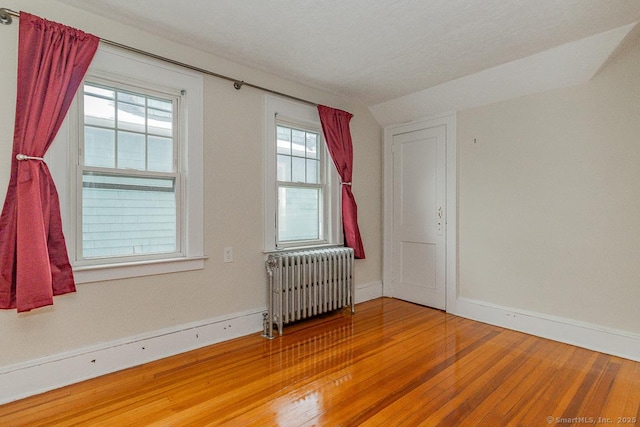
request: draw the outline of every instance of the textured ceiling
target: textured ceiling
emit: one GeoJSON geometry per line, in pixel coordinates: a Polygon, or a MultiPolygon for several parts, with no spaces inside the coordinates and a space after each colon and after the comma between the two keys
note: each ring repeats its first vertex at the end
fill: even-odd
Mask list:
{"type": "Polygon", "coordinates": [[[556,46],[640,20],[640,0],[312,0],[193,0],[182,2],[170,0],[61,0],[61,2],[106,16],[237,62],[335,93],[354,98],[368,105],[380,103],[546,50],[556,46]]]}

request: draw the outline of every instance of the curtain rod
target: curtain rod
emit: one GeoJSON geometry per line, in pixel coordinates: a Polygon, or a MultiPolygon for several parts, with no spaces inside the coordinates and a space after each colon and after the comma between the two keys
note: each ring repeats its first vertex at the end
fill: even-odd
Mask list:
{"type": "MultiPolygon", "coordinates": [[[[100,41],[108,45],[123,49],[129,51],[163,61],[177,66],[185,68],[232,82],[235,89],[240,90],[243,86],[247,86],[256,89],[293,100],[316,106],[318,106],[317,103],[280,92],[230,77],[188,64],[142,50],[106,39],[100,37],[100,41]]],[[[13,22],[12,17],[20,18],[20,13],[7,8],[0,8],[0,24],[9,25],[13,22]]]]}

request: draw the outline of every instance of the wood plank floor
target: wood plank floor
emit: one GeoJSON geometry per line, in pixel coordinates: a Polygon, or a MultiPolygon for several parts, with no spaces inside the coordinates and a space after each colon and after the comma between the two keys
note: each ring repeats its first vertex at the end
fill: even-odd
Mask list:
{"type": "Polygon", "coordinates": [[[0,406],[0,426],[102,425],[107,426],[136,425],[180,426],[184,425],[283,426],[480,426],[613,425],[640,425],[640,363],[595,352],[468,320],[394,299],[382,298],[357,305],[355,315],[342,312],[287,327],[284,336],[270,341],[256,334],[194,351],[0,406]]]}

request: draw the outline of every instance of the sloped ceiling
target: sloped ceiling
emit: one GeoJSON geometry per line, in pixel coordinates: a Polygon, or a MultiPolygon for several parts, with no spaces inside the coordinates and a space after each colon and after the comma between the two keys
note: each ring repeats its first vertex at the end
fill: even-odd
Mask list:
{"type": "Polygon", "coordinates": [[[478,72],[474,74],[450,81],[369,107],[377,121],[383,126],[411,121],[417,119],[483,105],[508,99],[587,82],[599,71],[616,50],[630,35],[637,24],[630,24],[612,30],[572,42],[523,58],[478,72]]]}
{"type": "Polygon", "coordinates": [[[158,34],[228,59],[360,101],[368,106],[375,106],[589,37],[640,21],[640,1],[631,0],[313,0],[250,1],[246,0],[191,0],[187,2],[168,0],[61,0],[61,2],[118,20],[149,32],[158,34]]]}

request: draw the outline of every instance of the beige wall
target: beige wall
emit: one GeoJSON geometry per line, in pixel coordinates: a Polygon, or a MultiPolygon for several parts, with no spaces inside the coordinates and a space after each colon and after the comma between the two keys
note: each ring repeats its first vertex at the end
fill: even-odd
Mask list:
{"type": "Polygon", "coordinates": [[[640,39],[636,35],[599,74],[586,84],[462,111],[458,116],[459,208],[459,296],[575,320],[636,333],[640,332],[640,122],[640,39]]]}
{"type": "MultiPolygon", "coordinates": [[[[266,296],[262,244],[263,179],[262,172],[263,122],[263,92],[247,88],[237,92],[229,82],[206,76],[204,84],[205,142],[204,156],[205,174],[205,252],[209,257],[201,271],[79,285],[77,294],[55,297],[54,306],[22,314],[12,311],[0,311],[0,335],[2,339],[0,367],[58,353],[196,321],[266,307],[266,296]],[[234,263],[222,263],[224,246],[234,247],[234,263]]],[[[381,129],[366,107],[337,96],[296,84],[174,43],[48,0],[5,0],[1,6],[25,11],[79,28],[99,36],[290,94],[353,112],[355,118],[351,121],[355,155],[353,189],[359,203],[359,217],[367,258],[356,262],[356,285],[381,282],[381,129]]],[[[0,26],[0,79],[3,89],[0,103],[0,202],[4,201],[5,190],[8,182],[15,100],[18,21],[10,26],[0,26]]]]}

